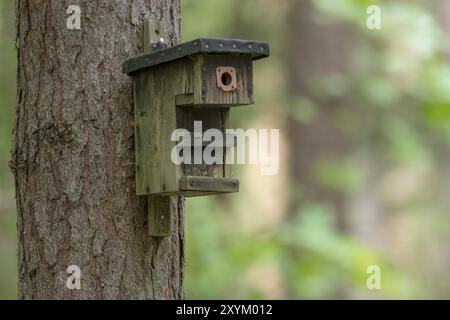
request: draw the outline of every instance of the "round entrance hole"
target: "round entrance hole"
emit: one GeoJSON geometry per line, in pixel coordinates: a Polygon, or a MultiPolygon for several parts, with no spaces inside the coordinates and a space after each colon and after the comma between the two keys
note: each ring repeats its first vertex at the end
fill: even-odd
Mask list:
{"type": "Polygon", "coordinates": [[[227,86],[229,86],[232,82],[232,75],[228,72],[224,72],[221,77],[221,79],[222,85],[227,86]]]}

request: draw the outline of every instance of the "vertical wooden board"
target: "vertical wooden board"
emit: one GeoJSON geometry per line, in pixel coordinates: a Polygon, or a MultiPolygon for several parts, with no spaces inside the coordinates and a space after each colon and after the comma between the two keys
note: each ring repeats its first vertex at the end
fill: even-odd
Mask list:
{"type": "Polygon", "coordinates": [[[181,176],[181,168],[172,162],[171,155],[172,149],[176,144],[171,138],[172,133],[176,128],[176,115],[175,96],[179,94],[192,93],[193,88],[192,77],[192,62],[188,59],[180,59],[179,61],[175,61],[144,70],[136,75],[135,88],[135,110],[136,132],[136,164],[137,168],[136,183],[137,195],[171,193],[179,191],[178,181],[181,176]]]}
{"type": "Polygon", "coordinates": [[[196,58],[194,69],[194,103],[208,105],[228,105],[232,106],[253,104],[253,84],[252,57],[243,55],[218,55],[198,54],[196,58]],[[236,70],[237,84],[237,88],[233,91],[226,92],[221,90],[217,85],[216,71],[217,67],[232,67],[236,70]]]}
{"type": "Polygon", "coordinates": [[[163,236],[167,236],[170,234],[171,222],[171,212],[170,208],[171,202],[171,196],[148,196],[148,229],[149,235],[159,237],[163,236]]]}
{"type": "Polygon", "coordinates": [[[143,195],[148,194],[152,175],[150,163],[153,161],[159,161],[152,151],[152,143],[155,142],[151,139],[152,131],[152,120],[151,115],[152,111],[151,94],[152,72],[142,72],[137,75],[135,83],[135,129],[136,171],[136,189],[137,195],[143,195]]]}
{"type": "MultiPolygon", "coordinates": [[[[232,153],[228,154],[227,152],[227,148],[224,148],[224,152],[223,177],[226,178],[231,178],[232,176],[232,164],[227,164],[228,157],[232,157],[230,156],[235,153],[232,153]]],[[[231,117],[230,113],[231,113],[229,108],[225,108],[220,112],[222,112],[223,124],[222,131],[226,133],[226,129],[231,129],[231,117]]]]}
{"type": "Polygon", "coordinates": [[[160,40],[161,36],[163,36],[166,34],[165,29],[164,23],[162,21],[156,20],[147,20],[145,21],[144,22],[144,53],[149,53],[153,50],[154,50],[152,47],[152,43],[158,43],[160,40]]]}
{"type": "MultiPolygon", "coordinates": [[[[159,82],[155,75],[157,71],[148,69],[143,71],[148,75],[148,81],[143,95],[148,95],[146,102],[149,107],[146,113],[142,114],[144,121],[148,126],[148,133],[145,140],[147,148],[146,150],[145,167],[148,168],[148,175],[144,176],[147,184],[146,193],[156,193],[160,192],[161,180],[161,143],[159,136],[162,126],[161,120],[163,116],[161,111],[164,101],[159,94],[158,88],[159,82]]],[[[150,236],[169,236],[171,228],[171,197],[160,197],[148,196],[148,231],[150,236]]],[[[159,34],[166,36],[163,23],[160,21],[151,20],[146,22],[144,28],[144,49],[146,53],[150,51],[151,42],[157,42],[159,34]]]]}
{"type": "Polygon", "coordinates": [[[150,123],[149,134],[147,138],[147,143],[149,147],[149,152],[146,159],[149,170],[149,174],[146,182],[149,187],[149,193],[152,194],[161,192],[161,182],[162,180],[160,167],[162,162],[161,156],[162,148],[160,138],[160,136],[163,124],[161,120],[163,116],[161,111],[163,102],[160,95],[158,94],[159,90],[157,78],[158,78],[153,70],[151,74],[152,79],[149,92],[150,92],[150,100],[151,98],[149,115],[150,123]]]}
{"type": "Polygon", "coordinates": [[[176,178],[176,171],[177,169],[171,158],[171,153],[175,144],[171,140],[171,136],[176,127],[176,121],[175,98],[173,87],[171,86],[175,84],[177,73],[173,65],[168,65],[166,70],[160,74],[161,96],[161,128],[159,137],[161,146],[161,176],[162,176],[160,188],[161,192],[166,192],[168,191],[173,192],[178,190],[176,178]]]}
{"type": "MultiPolygon", "coordinates": [[[[174,124],[175,128],[178,128],[177,113],[177,108],[175,102],[175,96],[182,94],[192,94],[194,85],[193,80],[193,66],[194,64],[190,57],[177,61],[177,80],[175,84],[174,94],[172,102],[174,103],[173,107],[174,115],[174,124]]],[[[177,190],[179,190],[179,181],[183,174],[181,164],[176,166],[175,174],[176,174],[175,178],[177,190]]],[[[178,143],[174,142],[172,146],[174,146],[178,143]]]]}
{"type": "Polygon", "coordinates": [[[140,135],[140,131],[141,125],[136,115],[139,111],[139,100],[137,94],[137,81],[138,77],[136,77],[133,86],[134,103],[135,127],[135,143],[134,141],[135,147],[135,181],[136,195],[145,195],[143,185],[143,181],[144,179],[142,169],[142,164],[143,166],[140,148],[142,143],[142,139],[140,135]]]}
{"type": "Polygon", "coordinates": [[[160,148],[160,161],[159,174],[161,178],[158,193],[179,192],[179,186],[178,182],[181,175],[181,169],[179,165],[174,164],[171,158],[171,153],[177,142],[171,140],[172,133],[177,128],[175,99],[176,95],[190,93],[192,92],[192,62],[187,58],[182,59],[158,66],[154,68],[155,78],[154,84],[155,88],[155,93],[158,91],[161,103],[159,109],[159,118],[154,120],[158,122],[160,130],[158,136],[160,148]]]}

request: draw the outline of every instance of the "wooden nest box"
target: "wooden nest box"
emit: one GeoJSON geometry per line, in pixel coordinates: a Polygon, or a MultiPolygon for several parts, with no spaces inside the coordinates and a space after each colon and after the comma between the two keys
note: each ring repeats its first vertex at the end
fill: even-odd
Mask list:
{"type": "MultiPolygon", "coordinates": [[[[176,194],[187,196],[193,196],[235,192],[239,191],[239,181],[231,176],[231,164],[227,164],[226,158],[222,163],[205,164],[205,162],[188,164],[184,163],[177,164],[173,161],[172,154],[173,149],[179,142],[171,140],[174,130],[181,128],[193,133],[193,141],[199,138],[193,124],[201,120],[203,133],[210,128],[220,129],[226,137],[226,129],[230,129],[230,107],[253,104],[253,81],[252,64],[254,60],[269,56],[269,45],[265,42],[225,39],[206,39],[202,38],[168,48],[159,48],[147,54],[127,60],[123,66],[124,72],[134,78],[134,86],[136,173],[136,195],[148,195],[163,196],[176,194]]],[[[225,143],[220,148],[234,147],[225,143]]],[[[200,141],[201,148],[206,148],[204,142],[200,141]]],[[[224,158],[228,152],[223,151],[224,158]]]]}

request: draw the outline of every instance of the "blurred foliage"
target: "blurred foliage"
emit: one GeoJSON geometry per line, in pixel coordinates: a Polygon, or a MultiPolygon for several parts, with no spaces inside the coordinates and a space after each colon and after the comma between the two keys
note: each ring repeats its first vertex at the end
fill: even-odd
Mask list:
{"type": "MultiPolygon", "coordinates": [[[[241,192],[237,195],[204,197],[186,200],[186,296],[193,299],[216,298],[234,299],[245,298],[419,298],[450,298],[450,282],[447,272],[450,262],[450,226],[448,216],[450,184],[450,79],[449,48],[450,30],[443,30],[438,1],[431,3],[427,1],[312,0],[315,23],[324,25],[336,23],[347,25],[357,36],[350,70],[344,74],[333,73],[311,80],[312,96],[294,95],[287,90],[289,80],[284,72],[292,67],[283,54],[289,40],[285,35],[289,24],[287,17],[295,0],[233,0],[221,1],[199,0],[182,0],[182,30],[184,42],[199,36],[245,38],[270,41],[272,54],[270,59],[255,62],[255,107],[234,109],[232,115],[233,127],[253,127],[280,128],[285,142],[290,140],[285,124],[288,118],[301,126],[320,121],[322,102],[346,98],[350,107],[336,113],[333,119],[340,130],[346,133],[352,150],[341,158],[324,157],[316,160],[312,176],[321,188],[344,196],[350,207],[359,203],[364,189],[377,194],[383,225],[377,229],[382,244],[373,244],[360,234],[341,228],[335,207],[325,201],[313,201],[307,197],[309,185],[295,179],[288,171],[290,152],[282,142],[282,172],[277,177],[267,178],[256,177],[249,167],[237,168],[236,172],[241,181],[241,192]],[[382,29],[374,31],[366,29],[366,7],[376,3],[382,7],[382,29]],[[378,264],[382,271],[382,290],[369,291],[366,287],[367,266],[378,264]],[[359,160],[369,156],[371,165],[359,160]],[[294,207],[289,204],[292,199],[299,200],[294,207]]],[[[15,298],[17,277],[15,220],[12,178],[8,168],[15,99],[14,7],[11,0],[0,0],[0,298],[15,298]]],[[[359,227],[370,222],[348,215],[359,227]]]]}
{"type": "MultiPolygon", "coordinates": [[[[390,1],[342,0],[336,1],[312,0],[316,14],[314,18],[317,24],[344,23],[362,39],[357,43],[350,72],[343,74],[331,74],[311,81],[314,96],[292,96],[283,88],[260,87],[269,65],[258,62],[255,69],[257,107],[238,119],[238,124],[248,127],[262,114],[257,108],[274,117],[280,117],[279,112],[303,125],[317,121],[319,104],[325,99],[348,98],[354,107],[337,115],[334,119],[341,130],[348,133],[353,146],[353,153],[342,159],[317,159],[313,175],[318,185],[327,190],[355,195],[367,185],[380,186],[382,195],[393,188],[413,189],[406,178],[391,186],[383,180],[390,180],[390,172],[400,168],[415,177],[423,172],[439,172],[443,165],[438,159],[448,159],[449,98],[450,80],[448,57],[448,36],[442,30],[434,7],[423,1],[390,1]],[[374,3],[382,6],[382,30],[372,32],[366,28],[366,8],[374,3]],[[372,156],[381,168],[381,175],[368,174],[367,167],[353,160],[362,151],[372,156]],[[267,97],[271,97],[273,103],[266,103],[267,97]]],[[[440,237],[449,242],[449,225],[440,226],[439,218],[448,206],[445,199],[432,194],[437,186],[428,185],[429,189],[420,189],[405,196],[400,209],[390,206],[390,199],[385,200],[386,213],[394,216],[385,218],[391,226],[390,230],[392,238],[403,233],[395,229],[399,215],[407,221],[407,232],[426,234],[425,238],[411,236],[400,253],[392,254],[388,248],[372,247],[354,235],[341,229],[336,221],[334,208],[326,203],[310,203],[304,200],[299,208],[286,211],[277,225],[249,231],[239,224],[239,202],[228,196],[226,201],[238,204],[223,206],[223,198],[189,199],[187,213],[187,296],[194,298],[323,298],[335,297],[404,298],[449,297],[450,287],[443,285],[438,290],[439,276],[429,276],[431,267],[417,267],[421,257],[409,256],[402,261],[401,256],[426,244],[427,248],[439,245],[428,237],[438,228],[440,237]],[[379,292],[369,292],[366,287],[366,268],[373,263],[381,266],[383,289],[379,292]],[[430,229],[418,231],[426,216],[430,229]],[[223,244],[210,250],[210,242],[223,244]],[[260,274],[255,280],[253,273],[260,274]]],[[[242,1],[215,2],[205,1],[183,1],[183,32],[185,40],[205,35],[268,40],[271,44],[271,65],[281,69],[286,62],[281,50],[285,47],[284,29],[288,28],[286,15],[292,1],[270,2],[242,1]],[[216,12],[229,19],[216,19],[216,12]],[[201,26],[195,22],[202,18],[201,26]]],[[[288,181],[289,196],[304,199],[308,186],[299,181],[288,181]]],[[[286,87],[286,75],[276,75],[282,79],[282,87],[286,87]]],[[[263,218],[254,210],[255,220],[263,218]]],[[[443,246],[441,254],[449,250],[448,246],[443,246]]]]}

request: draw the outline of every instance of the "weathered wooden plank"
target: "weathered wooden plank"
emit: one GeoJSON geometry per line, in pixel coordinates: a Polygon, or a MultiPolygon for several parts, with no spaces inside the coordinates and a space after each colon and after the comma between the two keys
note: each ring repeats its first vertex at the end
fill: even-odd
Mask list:
{"type": "MultiPolygon", "coordinates": [[[[165,116],[163,109],[166,105],[171,90],[165,90],[164,85],[168,85],[160,79],[166,76],[158,67],[139,74],[143,87],[139,87],[139,103],[137,107],[138,112],[134,117],[138,119],[137,123],[141,126],[139,137],[135,138],[140,142],[136,146],[136,157],[139,158],[139,182],[142,189],[140,191],[150,195],[152,191],[159,192],[161,188],[166,182],[163,181],[163,163],[166,159],[161,156],[166,151],[166,142],[160,134],[165,131],[164,120],[175,122],[175,107],[171,108],[173,115],[168,117],[165,116]]],[[[169,236],[171,229],[171,196],[156,197],[148,195],[148,229],[149,235],[157,237],[169,236]]],[[[146,53],[152,50],[151,45],[160,41],[160,37],[167,36],[164,29],[164,25],[159,21],[152,20],[145,23],[144,30],[144,49],[146,53]]]]}
{"type": "Polygon", "coordinates": [[[194,105],[207,105],[212,106],[223,105],[227,105],[231,107],[236,106],[253,104],[253,85],[252,58],[248,56],[220,55],[208,55],[204,54],[195,56],[194,71],[194,105]],[[220,66],[234,67],[236,74],[236,78],[237,86],[235,90],[226,92],[220,89],[217,84],[216,69],[220,66]]]}
{"type": "MultiPolygon", "coordinates": [[[[229,161],[232,156],[235,153],[231,153],[227,151],[231,148],[235,149],[235,139],[236,139],[235,135],[234,135],[231,140],[228,135],[226,133],[227,143],[225,144],[225,148],[223,156],[223,177],[226,178],[231,178],[232,176],[232,165],[233,161],[229,161]],[[231,145],[230,141],[232,141],[231,145]],[[227,161],[229,162],[231,163],[227,163],[227,161]]],[[[222,130],[224,132],[226,132],[226,129],[230,129],[231,127],[231,120],[230,109],[223,109],[222,112],[223,123],[222,130]]]]}
{"type": "Polygon", "coordinates": [[[158,178],[152,175],[150,163],[154,166],[159,166],[160,158],[156,156],[159,145],[152,137],[157,136],[157,130],[153,123],[154,104],[158,102],[153,99],[153,88],[151,84],[154,82],[152,72],[145,73],[141,73],[137,76],[134,87],[135,93],[135,136],[136,180],[136,191],[137,195],[144,195],[149,194],[150,190],[155,187],[152,183],[156,184],[158,178]]]}
{"type": "Polygon", "coordinates": [[[183,94],[187,91],[192,91],[192,63],[188,58],[187,60],[159,66],[146,70],[136,75],[135,94],[136,150],[136,187],[138,195],[155,194],[178,191],[178,179],[181,174],[181,169],[171,161],[171,151],[176,143],[171,141],[172,132],[177,127],[175,99],[176,95],[183,94]]]}
{"type": "Polygon", "coordinates": [[[148,196],[148,229],[149,235],[159,237],[163,236],[167,236],[170,234],[171,222],[170,206],[171,204],[170,196],[148,196]]]}
{"type": "Polygon", "coordinates": [[[193,93],[190,93],[186,94],[180,94],[175,97],[175,104],[180,107],[183,106],[192,106],[194,102],[194,97],[193,93]]]}
{"type": "Polygon", "coordinates": [[[180,189],[183,191],[192,191],[215,192],[220,192],[224,193],[237,192],[239,191],[239,182],[237,179],[229,178],[200,177],[197,176],[183,176],[180,180],[180,189]]]}

